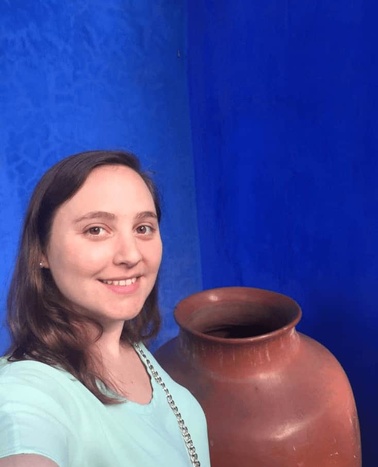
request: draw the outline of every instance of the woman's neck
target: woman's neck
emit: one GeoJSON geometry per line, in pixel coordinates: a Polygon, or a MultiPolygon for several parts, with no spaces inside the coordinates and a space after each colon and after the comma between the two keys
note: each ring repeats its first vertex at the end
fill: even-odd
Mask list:
{"type": "Polygon", "coordinates": [[[90,349],[90,351],[96,360],[100,374],[109,384],[115,392],[125,397],[129,400],[142,404],[148,404],[152,397],[152,388],[149,375],[139,356],[132,345],[126,342],[120,340],[121,332],[105,330],[101,337],[90,349]]]}

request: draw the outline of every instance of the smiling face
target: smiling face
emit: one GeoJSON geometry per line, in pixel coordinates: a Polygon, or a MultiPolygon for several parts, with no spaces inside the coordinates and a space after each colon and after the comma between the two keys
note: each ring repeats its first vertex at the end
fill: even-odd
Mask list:
{"type": "Polygon", "coordinates": [[[77,311],[100,322],[105,328],[110,325],[134,318],[141,310],[156,281],[162,253],[162,246],[153,198],[143,179],[134,171],[126,166],[100,166],[93,170],[77,193],[57,209],[52,225],[49,241],[43,260],[44,267],[49,268],[59,290],[77,311]]]}

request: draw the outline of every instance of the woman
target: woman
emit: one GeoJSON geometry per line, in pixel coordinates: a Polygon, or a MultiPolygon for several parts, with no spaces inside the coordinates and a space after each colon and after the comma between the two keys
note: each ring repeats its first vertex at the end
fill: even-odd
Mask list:
{"type": "Polygon", "coordinates": [[[156,190],[150,178],[142,172],[138,160],[129,153],[117,151],[92,151],[68,157],[51,168],[42,178],[35,189],[27,212],[16,266],[8,300],[8,319],[12,342],[5,358],[0,360],[0,467],[159,467],[209,466],[206,424],[203,412],[191,394],[169,378],[143,344],[157,333],[160,321],[157,305],[157,277],[163,250],[159,231],[160,207],[156,190]]]}

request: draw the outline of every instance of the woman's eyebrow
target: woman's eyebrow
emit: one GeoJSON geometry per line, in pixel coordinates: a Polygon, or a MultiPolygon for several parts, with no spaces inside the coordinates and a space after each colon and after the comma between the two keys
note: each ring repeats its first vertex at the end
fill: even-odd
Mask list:
{"type": "Polygon", "coordinates": [[[74,220],[74,223],[78,223],[84,220],[99,219],[115,220],[115,214],[104,211],[91,211],[79,217],[74,220]]]}
{"type": "Polygon", "coordinates": [[[155,212],[151,211],[144,211],[139,213],[134,217],[137,219],[141,219],[152,218],[157,219],[157,214],[155,212]]]}
{"type": "MultiPolygon", "coordinates": [[[[116,215],[112,213],[104,211],[91,211],[75,219],[74,222],[75,224],[85,220],[102,219],[110,220],[114,220],[116,217],[116,215]]],[[[157,215],[155,212],[151,211],[144,211],[136,214],[135,218],[139,220],[150,218],[152,218],[157,219],[157,215]]]]}

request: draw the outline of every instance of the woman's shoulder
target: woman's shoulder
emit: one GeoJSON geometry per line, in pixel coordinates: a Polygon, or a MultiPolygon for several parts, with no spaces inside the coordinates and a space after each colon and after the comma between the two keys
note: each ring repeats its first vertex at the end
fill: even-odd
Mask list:
{"type": "Polygon", "coordinates": [[[53,366],[34,360],[27,359],[18,361],[10,361],[5,357],[0,357],[0,381],[4,384],[35,384],[39,382],[45,383],[47,381],[52,382],[57,381],[61,384],[64,382],[75,381],[75,378],[67,372],[57,367],[53,366]]]}
{"type": "Polygon", "coordinates": [[[38,361],[26,360],[10,362],[1,357],[0,362],[0,417],[5,415],[15,423],[19,423],[25,413],[31,414],[39,420],[57,420],[62,425],[72,430],[79,424],[86,424],[86,418],[85,413],[101,411],[101,403],[90,391],[69,373],[62,369],[57,368],[38,361]]]}
{"type": "Polygon", "coordinates": [[[67,372],[63,370],[35,360],[9,361],[4,356],[0,360],[0,407],[7,403],[29,403],[35,406],[41,405],[45,406],[48,404],[58,412],[62,409],[75,391],[80,391],[81,384],[71,375],[67,372]]]}
{"type": "Polygon", "coordinates": [[[56,460],[57,465],[66,465],[66,440],[73,438],[74,424],[71,420],[73,411],[70,406],[69,399],[70,393],[65,385],[65,381],[71,382],[60,370],[40,362],[29,360],[10,362],[5,358],[0,358],[0,458],[17,454],[28,453],[45,456],[56,460]]]}

